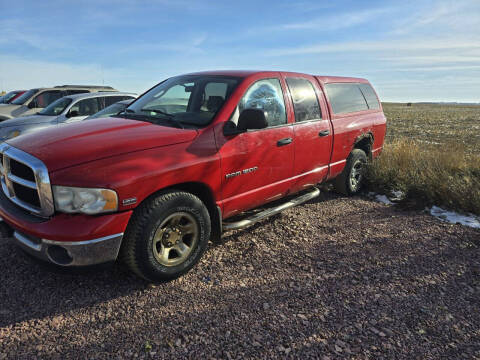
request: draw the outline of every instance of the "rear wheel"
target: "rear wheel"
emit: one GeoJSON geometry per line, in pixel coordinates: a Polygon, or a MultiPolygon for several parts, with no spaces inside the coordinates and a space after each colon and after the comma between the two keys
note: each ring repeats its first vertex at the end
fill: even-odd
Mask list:
{"type": "Polygon", "coordinates": [[[358,193],[361,189],[364,183],[366,166],[367,161],[367,157],[364,151],[359,149],[354,149],[347,158],[347,162],[344,169],[340,175],[336,178],[334,184],[335,190],[343,194],[348,195],[354,195],[358,193]]]}
{"type": "Polygon", "coordinates": [[[130,269],[139,276],[149,281],[156,281],[170,280],[180,276],[188,271],[198,262],[206,248],[210,234],[210,219],[208,211],[199,198],[189,193],[177,191],[161,194],[147,201],[138,208],[133,215],[127,229],[121,251],[121,257],[130,269]]]}

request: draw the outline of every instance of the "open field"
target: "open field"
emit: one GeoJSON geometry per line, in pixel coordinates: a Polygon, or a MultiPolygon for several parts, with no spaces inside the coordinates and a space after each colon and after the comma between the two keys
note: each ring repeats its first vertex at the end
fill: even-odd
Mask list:
{"type": "Polygon", "coordinates": [[[427,146],[441,147],[442,145],[455,143],[464,147],[467,154],[474,154],[479,155],[480,151],[480,106],[460,105],[422,104],[412,104],[412,106],[406,106],[406,104],[394,103],[383,103],[383,109],[388,121],[386,142],[390,143],[397,140],[406,138],[416,140],[427,146]]]}
{"type": "Polygon", "coordinates": [[[216,358],[417,359],[471,359],[480,357],[480,251],[480,231],[462,226],[442,223],[429,215],[404,211],[359,197],[349,198],[327,193],[304,205],[294,208],[244,231],[227,234],[220,245],[210,245],[200,264],[184,277],[152,288],[119,266],[99,272],[80,275],[49,272],[25,256],[8,239],[0,239],[0,298],[3,302],[0,312],[0,359],[64,358],[184,358],[199,359],[216,358]]]}
{"type": "Polygon", "coordinates": [[[387,193],[393,190],[399,190],[406,194],[403,203],[421,208],[425,206],[438,205],[459,211],[480,214],[480,106],[417,104],[410,106],[403,104],[386,104],[383,109],[388,120],[388,125],[385,147],[381,156],[369,170],[370,190],[387,193]]]}

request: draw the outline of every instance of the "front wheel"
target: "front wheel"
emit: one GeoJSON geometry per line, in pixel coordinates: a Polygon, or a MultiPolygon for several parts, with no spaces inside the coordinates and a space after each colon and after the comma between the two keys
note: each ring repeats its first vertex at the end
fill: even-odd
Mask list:
{"type": "Polygon", "coordinates": [[[121,251],[121,258],[133,272],[146,280],[154,282],[175,279],[188,271],[199,261],[207,246],[211,228],[209,212],[199,198],[189,193],[180,191],[174,191],[158,195],[148,200],[135,211],[127,228],[121,251]]]}
{"type": "Polygon", "coordinates": [[[361,189],[364,183],[366,166],[367,161],[367,157],[364,151],[359,149],[354,149],[347,158],[347,162],[344,169],[340,175],[336,178],[334,184],[335,190],[343,194],[348,195],[354,195],[358,193],[361,189]]]}

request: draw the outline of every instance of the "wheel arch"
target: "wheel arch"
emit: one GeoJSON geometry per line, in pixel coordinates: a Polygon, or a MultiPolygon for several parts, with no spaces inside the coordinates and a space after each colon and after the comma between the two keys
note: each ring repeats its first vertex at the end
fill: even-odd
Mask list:
{"type": "Polygon", "coordinates": [[[158,190],[151,194],[142,201],[142,203],[159,194],[174,191],[182,191],[190,193],[198,197],[205,205],[209,213],[211,221],[211,240],[217,243],[220,239],[222,230],[221,227],[222,221],[221,210],[216,204],[213,190],[207,184],[200,182],[185,182],[167,186],[158,190]]]}
{"type": "Polygon", "coordinates": [[[353,149],[359,149],[364,151],[370,161],[372,160],[372,149],[374,141],[374,137],[372,133],[371,132],[367,132],[360,135],[355,139],[353,149]]]}

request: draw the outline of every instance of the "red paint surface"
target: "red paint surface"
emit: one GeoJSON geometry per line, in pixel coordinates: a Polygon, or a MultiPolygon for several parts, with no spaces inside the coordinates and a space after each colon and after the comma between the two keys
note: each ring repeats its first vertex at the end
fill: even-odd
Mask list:
{"type": "Polygon", "coordinates": [[[132,211],[127,211],[118,213],[95,216],[81,215],[61,214],[57,214],[47,221],[39,223],[31,223],[12,216],[1,209],[2,218],[15,229],[27,234],[43,239],[59,241],[86,241],[124,232],[130,218],[132,211]]]}

